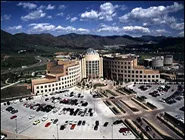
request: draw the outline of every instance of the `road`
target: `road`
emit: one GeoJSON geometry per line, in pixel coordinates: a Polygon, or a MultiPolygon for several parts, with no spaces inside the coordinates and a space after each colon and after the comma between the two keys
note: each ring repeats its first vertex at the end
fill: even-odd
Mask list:
{"type": "Polygon", "coordinates": [[[48,60],[50,59],[43,57],[38,56],[40,57],[36,56],[35,56],[35,59],[39,60],[39,62],[35,64],[27,66],[27,67],[23,69],[22,67],[14,68],[10,69],[12,70],[1,71],[1,74],[5,74],[9,72],[21,71],[27,69],[40,66],[43,65],[44,65],[48,62],[46,61],[50,61],[48,60]]]}

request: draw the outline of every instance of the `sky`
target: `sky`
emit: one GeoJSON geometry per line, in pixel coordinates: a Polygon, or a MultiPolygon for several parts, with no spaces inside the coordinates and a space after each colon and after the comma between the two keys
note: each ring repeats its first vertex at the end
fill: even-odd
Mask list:
{"type": "Polygon", "coordinates": [[[105,36],[117,35],[121,35],[140,36],[144,35],[161,36],[184,36],[184,1],[154,1],[156,2],[148,1],[108,1],[110,2],[102,1],[79,1],[81,2],[73,1],[68,2],[66,1],[1,1],[1,29],[8,32],[12,34],[24,32],[25,33],[32,34],[49,33],[55,36],[72,33],[85,34],[89,34],[105,36]]]}

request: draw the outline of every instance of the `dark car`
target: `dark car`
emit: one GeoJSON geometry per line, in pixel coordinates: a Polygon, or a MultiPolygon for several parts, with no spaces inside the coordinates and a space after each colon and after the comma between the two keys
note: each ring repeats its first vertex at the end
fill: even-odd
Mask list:
{"type": "Polygon", "coordinates": [[[81,125],[82,123],[82,121],[80,120],[77,125],[81,125]]]}
{"type": "Polygon", "coordinates": [[[108,123],[109,122],[105,122],[103,126],[106,127],[107,127],[108,123]]]}
{"type": "Polygon", "coordinates": [[[109,97],[109,99],[115,99],[115,97],[111,96],[113,97],[109,97]]]}
{"type": "Polygon", "coordinates": [[[65,129],[65,125],[61,125],[60,128],[60,130],[64,130],[65,129]]]}
{"type": "Polygon", "coordinates": [[[83,120],[82,125],[85,125],[86,122],[84,121],[83,120]]]}
{"type": "Polygon", "coordinates": [[[116,124],[124,123],[123,122],[122,120],[115,120],[117,121],[113,122],[114,126],[116,124]]]}
{"type": "Polygon", "coordinates": [[[95,125],[99,125],[99,121],[97,121],[96,120],[95,125]]]}
{"type": "Polygon", "coordinates": [[[94,130],[98,130],[98,125],[95,125],[94,128],[94,130]]]}
{"type": "Polygon", "coordinates": [[[56,124],[58,121],[58,119],[55,119],[53,122],[53,124],[56,124]]]}

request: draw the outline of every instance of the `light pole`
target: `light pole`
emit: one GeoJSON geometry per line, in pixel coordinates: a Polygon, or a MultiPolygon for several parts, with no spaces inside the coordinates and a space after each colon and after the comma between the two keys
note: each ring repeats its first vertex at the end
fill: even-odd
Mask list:
{"type": "Polygon", "coordinates": [[[57,126],[57,139],[59,139],[58,127],[58,123],[56,124],[57,126]]]}
{"type": "Polygon", "coordinates": [[[113,138],[113,122],[112,124],[112,140],[113,138]]]}
{"type": "Polygon", "coordinates": [[[15,131],[16,133],[16,139],[17,137],[17,131],[18,133],[17,128],[17,119],[15,119],[15,123],[16,127],[15,131]]]}

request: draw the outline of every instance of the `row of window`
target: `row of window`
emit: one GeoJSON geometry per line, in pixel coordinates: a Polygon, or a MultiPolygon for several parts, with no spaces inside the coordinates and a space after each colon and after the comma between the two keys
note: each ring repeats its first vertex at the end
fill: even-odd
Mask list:
{"type": "MultiPolygon", "coordinates": [[[[124,75],[124,77],[130,77],[135,78],[133,77],[140,78],[159,78],[159,75],[124,75]]],[[[123,77],[123,75],[122,74],[118,74],[118,77],[123,77]]],[[[112,73],[113,77],[116,77],[117,74],[113,73],[113,75],[112,73]]]]}
{"type": "Polygon", "coordinates": [[[151,79],[153,80],[150,79],[146,80],[148,79],[141,80],[143,79],[125,79],[126,82],[158,82],[160,80],[156,79],[157,80],[151,79]]]}
{"type": "Polygon", "coordinates": [[[73,83],[60,87],[53,88],[51,89],[52,88],[43,90],[40,91],[38,89],[36,93],[38,93],[49,92],[62,89],[70,87],[76,84],[77,83],[73,83]]]}
{"type": "Polygon", "coordinates": [[[124,65],[122,64],[129,65],[132,63],[130,62],[126,62],[128,61],[123,62],[115,61],[109,61],[111,65],[112,64],[120,64],[124,65]]]}

